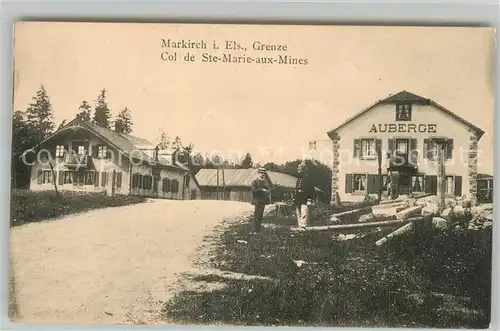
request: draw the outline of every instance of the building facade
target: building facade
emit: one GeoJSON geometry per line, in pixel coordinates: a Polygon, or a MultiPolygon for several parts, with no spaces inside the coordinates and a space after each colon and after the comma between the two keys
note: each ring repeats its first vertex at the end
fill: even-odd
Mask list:
{"type": "Polygon", "coordinates": [[[332,203],[339,201],[362,201],[367,194],[377,194],[381,191],[386,192],[389,186],[393,188],[396,196],[406,194],[437,194],[438,184],[439,158],[442,154],[446,196],[457,196],[468,195],[475,202],[477,191],[477,182],[478,142],[484,131],[433,101],[406,91],[403,91],[376,102],[328,133],[333,145],[332,186],[332,203]]]}
{"type": "Polygon", "coordinates": [[[178,160],[180,156],[174,152],[158,151],[153,144],[144,139],[124,134],[119,134],[113,131],[88,122],[75,119],[53,134],[39,145],[23,154],[23,158],[31,168],[30,190],[52,190],[86,192],[105,192],[111,195],[115,194],[134,195],[174,199],[196,199],[201,193],[195,178],[187,166],[178,160]]]}
{"type": "MultiPolygon", "coordinates": [[[[198,182],[202,190],[201,199],[210,200],[225,200],[246,202],[250,203],[252,200],[252,191],[251,184],[254,179],[258,178],[258,170],[253,168],[249,169],[224,169],[200,169],[196,176],[198,182]]],[[[270,171],[266,171],[266,177],[268,184],[271,189],[270,196],[272,202],[279,201],[287,201],[293,198],[297,179],[298,178],[285,173],[270,171]]],[[[322,199],[324,192],[315,186],[317,199],[322,199]]]]}

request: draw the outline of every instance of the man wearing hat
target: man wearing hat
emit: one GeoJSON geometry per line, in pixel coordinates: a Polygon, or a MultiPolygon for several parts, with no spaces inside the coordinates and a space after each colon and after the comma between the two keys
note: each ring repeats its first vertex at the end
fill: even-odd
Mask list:
{"type": "Polygon", "coordinates": [[[251,184],[252,190],[252,203],[255,207],[253,221],[254,219],[254,232],[256,233],[260,231],[263,218],[264,211],[266,205],[270,204],[270,190],[268,184],[266,172],[266,168],[258,168],[258,178],[254,179],[251,184]]]}
{"type": "Polygon", "coordinates": [[[314,186],[310,180],[305,162],[301,162],[298,166],[297,170],[298,174],[295,190],[295,195],[294,202],[296,207],[297,221],[299,227],[304,228],[308,225],[310,208],[315,198],[315,190],[314,186]]]}

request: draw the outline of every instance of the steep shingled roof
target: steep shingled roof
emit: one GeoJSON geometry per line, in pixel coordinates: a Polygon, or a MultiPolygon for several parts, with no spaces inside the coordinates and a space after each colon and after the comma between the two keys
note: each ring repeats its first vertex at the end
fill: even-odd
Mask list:
{"type": "Polygon", "coordinates": [[[478,139],[480,139],[484,133],[484,131],[453,112],[440,105],[436,102],[430,99],[422,97],[413,93],[404,90],[394,94],[392,94],[385,98],[377,101],[356,114],[345,121],[327,133],[329,137],[333,139],[335,132],[349,123],[354,120],[361,115],[369,111],[379,104],[395,103],[400,102],[410,102],[428,105],[431,105],[444,112],[451,116],[457,120],[465,124],[474,130],[478,133],[478,139]]]}
{"type": "Polygon", "coordinates": [[[36,149],[54,137],[64,132],[71,130],[76,130],[80,128],[84,128],[106,142],[128,158],[132,159],[141,160],[153,165],[159,165],[183,171],[189,171],[189,169],[183,165],[169,163],[167,162],[158,162],[153,158],[140,149],[146,146],[154,146],[152,143],[145,139],[125,134],[116,133],[116,132],[110,129],[102,127],[93,123],[85,121],[76,118],[57,131],[32,149],[36,149]]]}

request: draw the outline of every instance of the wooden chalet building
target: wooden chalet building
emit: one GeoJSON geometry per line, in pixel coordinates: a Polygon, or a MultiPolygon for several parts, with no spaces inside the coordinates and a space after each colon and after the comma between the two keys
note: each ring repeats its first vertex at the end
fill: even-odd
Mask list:
{"type": "Polygon", "coordinates": [[[86,121],[74,119],[35,147],[25,152],[22,156],[31,167],[30,190],[56,190],[86,192],[106,192],[110,194],[136,195],[172,199],[196,199],[201,194],[196,179],[184,162],[182,153],[175,151],[160,151],[151,143],[144,139],[125,134],[120,134],[108,129],[86,121]]]}

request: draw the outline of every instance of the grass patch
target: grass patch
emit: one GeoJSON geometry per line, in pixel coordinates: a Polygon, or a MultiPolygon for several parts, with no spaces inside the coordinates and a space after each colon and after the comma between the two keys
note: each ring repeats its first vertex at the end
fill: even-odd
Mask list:
{"type": "Polygon", "coordinates": [[[491,229],[473,232],[453,232],[410,233],[400,237],[379,249],[373,244],[385,234],[374,229],[364,233],[363,238],[346,241],[336,241],[329,232],[303,232],[291,233],[288,228],[266,229],[259,235],[251,236],[252,227],[250,220],[246,223],[233,225],[223,232],[215,246],[210,263],[212,267],[235,272],[269,277],[273,280],[225,280],[214,277],[206,277],[206,281],[226,283],[226,287],[208,292],[185,291],[180,293],[162,307],[165,317],[183,323],[228,323],[238,325],[274,325],[364,327],[388,327],[485,328],[489,326],[489,319],[491,272],[491,229]],[[302,260],[307,262],[299,267],[294,261],[302,260]]]}
{"type": "Polygon", "coordinates": [[[144,202],[146,198],[142,197],[121,195],[108,196],[104,193],[85,193],[64,191],[57,194],[53,191],[43,191],[13,190],[11,197],[11,226],[17,226],[27,223],[56,218],[70,214],[100,208],[122,206],[137,203],[144,202]]]}

